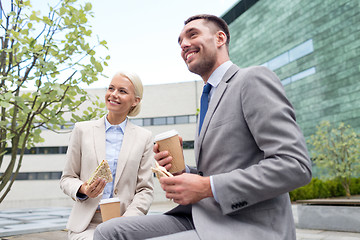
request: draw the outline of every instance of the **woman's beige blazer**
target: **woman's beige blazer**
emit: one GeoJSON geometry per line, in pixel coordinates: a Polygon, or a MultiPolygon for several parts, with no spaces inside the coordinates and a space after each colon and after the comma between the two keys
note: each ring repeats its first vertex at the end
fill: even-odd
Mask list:
{"type": "MultiPolygon", "coordinates": [[[[81,232],[85,230],[89,224],[95,212],[102,197],[102,194],[95,198],[91,198],[81,201],[76,197],[77,192],[80,187],[91,175],[98,165],[106,157],[105,148],[105,122],[104,117],[98,120],[82,122],[76,123],[71,135],[66,157],[66,162],[60,182],[61,189],[75,201],[68,221],[67,228],[74,232],[81,232]]],[[[128,121],[126,126],[121,150],[119,155],[115,179],[113,196],[121,199],[121,214],[124,216],[143,215],[147,213],[153,199],[153,187],[151,167],[154,161],[152,148],[153,141],[151,132],[145,129],[135,125],[128,121]]]]}

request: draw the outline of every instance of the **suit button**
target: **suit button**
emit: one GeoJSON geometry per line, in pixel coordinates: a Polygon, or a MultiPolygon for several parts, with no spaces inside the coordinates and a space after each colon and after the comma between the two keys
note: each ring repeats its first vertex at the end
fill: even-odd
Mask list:
{"type": "Polygon", "coordinates": [[[233,210],[246,206],[248,204],[247,201],[241,201],[243,202],[238,202],[231,205],[231,207],[233,210]]]}
{"type": "Polygon", "coordinates": [[[116,189],[115,188],[114,194],[117,195],[118,194],[118,190],[116,189]]]}
{"type": "Polygon", "coordinates": [[[200,172],[199,170],[198,175],[203,176],[203,172],[201,170],[200,172]]]}

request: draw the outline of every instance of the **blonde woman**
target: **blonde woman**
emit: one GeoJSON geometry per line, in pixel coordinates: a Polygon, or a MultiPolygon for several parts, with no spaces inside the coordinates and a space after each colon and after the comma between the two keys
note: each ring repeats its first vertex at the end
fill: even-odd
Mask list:
{"type": "Polygon", "coordinates": [[[136,74],[120,72],[114,75],[105,95],[105,101],[108,112],[106,116],[98,120],[76,123],[71,136],[66,157],[66,162],[60,182],[61,189],[75,201],[67,225],[69,239],[93,239],[93,234],[96,226],[102,222],[99,206],[100,199],[115,197],[121,198],[121,216],[139,216],[147,213],[153,199],[153,188],[151,166],[154,160],[152,148],[153,144],[151,132],[133,124],[128,120],[128,116],[136,116],[140,111],[140,104],[143,93],[143,86],[141,80],[136,74]],[[98,165],[104,158],[108,161],[113,177],[113,182],[106,184],[105,180],[99,178],[89,186],[86,182],[98,165]]]}

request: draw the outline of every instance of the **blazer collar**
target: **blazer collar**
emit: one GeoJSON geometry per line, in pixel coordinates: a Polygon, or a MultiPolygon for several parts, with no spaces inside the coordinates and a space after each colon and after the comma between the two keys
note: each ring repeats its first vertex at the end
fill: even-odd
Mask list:
{"type": "Polygon", "coordinates": [[[135,125],[131,123],[132,122],[128,120],[125,129],[124,136],[117,164],[116,174],[115,176],[114,187],[117,184],[123,171],[125,166],[131,155],[132,150],[134,142],[136,141],[137,137],[135,125]]]}
{"type": "Polygon", "coordinates": [[[104,158],[105,160],[106,154],[106,145],[105,126],[105,116],[95,121],[94,120],[93,134],[95,150],[97,158],[98,163],[99,165],[104,158]]]}

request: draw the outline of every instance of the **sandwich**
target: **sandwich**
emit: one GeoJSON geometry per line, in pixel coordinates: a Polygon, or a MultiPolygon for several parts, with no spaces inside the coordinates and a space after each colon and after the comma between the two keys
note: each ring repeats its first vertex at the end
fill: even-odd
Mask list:
{"type": "Polygon", "coordinates": [[[155,163],[155,168],[153,167],[151,167],[152,170],[156,175],[159,180],[161,177],[173,177],[173,175],[165,169],[165,167],[160,166],[156,160],[155,163]]]}
{"type": "Polygon", "coordinates": [[[96,179],[101,178],[105,179],[106,183],[112,182],[113,180],[112,174],[108,163],[107,160],[102,160],[102,161],[96,169],[90,178],[87,181],[89,187],[96,179]]]}

